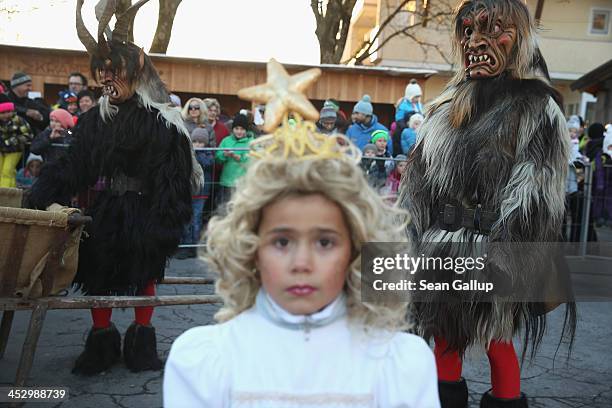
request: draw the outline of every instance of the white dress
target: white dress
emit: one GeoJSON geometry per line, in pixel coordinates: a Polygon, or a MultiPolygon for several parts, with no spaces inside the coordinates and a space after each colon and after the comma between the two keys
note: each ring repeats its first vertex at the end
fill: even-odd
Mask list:
{"type": "Polygon", "coordinates": [[[345,297],[342,295],[320,312],[307,316],[291,315],[275,303],[262,289],[258,294],[255,306],[223,324],[193,328],[181,335],[173,344],[165,368],[163,394],[164,406],[168,408],[208,407],[221,408],[225,407],[298,408],[341,407],[345,408],[374,407],[439,408],[440,404],[438,397],[436,369],[433,353],[423,339],[412,334],[371,331],[367,334],[362,330],[349,325],[346,316],[345,297]]]}

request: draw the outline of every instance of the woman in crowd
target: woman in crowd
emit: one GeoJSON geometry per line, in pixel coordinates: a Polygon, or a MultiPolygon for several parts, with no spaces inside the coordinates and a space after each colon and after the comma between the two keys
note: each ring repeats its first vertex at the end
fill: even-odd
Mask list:
{"type": "Polygon", "coordinates": [[[208,120],[208,110],[202,100],[198,98],[190,98],[185,104],[181,113],[186,127],[190,136],[194,129],[198,127],[206,128],[209,133],[213,133],[213,129],[208,120]]]}

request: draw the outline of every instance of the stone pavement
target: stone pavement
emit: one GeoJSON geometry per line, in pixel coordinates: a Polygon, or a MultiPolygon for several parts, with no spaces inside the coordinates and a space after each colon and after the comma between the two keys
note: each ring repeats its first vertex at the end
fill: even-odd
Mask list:
{"type": "MultiPolygon", "coordinates": [[[[538,356],[531,362],[524,365],[522,373],[522,386],[529,398],[530,407],[571,407],[612,408],[612,303],[579,303],[577,336],[571,356],[567,360],[567,346],[562,344],[557,353],[562,313],[561,308],[550,314],[549,326],[538,356]]],[[[62,403],[29,403],[25,407],[76,407],[80,408],[129,407],[160,407],[162,403],[162,372],[130,373],[121,363],[103,374],[90,378],[77,377],[70,373],[74,361],[82,349],[91,321],[87,310],[50,310],[47,315],[35,358],[29,385],[70,387],[70,398],[62,403]]],[[[216,307],[212,305],[162,307],[157,309],[154,318],[160,354],[166,359],[173,340],[188,328],[211,323],[216,307]]],[[[0,362],[0,385],[12,384],[29,318],[29,312],[17,312],[5,357],[0,362]]],[[[470,388],[471,406],[477,407],[481,394],[489,388],[489,372],[486,355],[473,351],[464,363],[464,373],[470,388]]],[[[167,276],[206,276],[204,264],[199,260],[172,260],[167,276]]],[[[212,294],[212,286],[172,286],[160,286],[159,294],[212,294]]],[[[133,309],[114,310],[113,320],[123,334],[133,319],[133,309]]]]}

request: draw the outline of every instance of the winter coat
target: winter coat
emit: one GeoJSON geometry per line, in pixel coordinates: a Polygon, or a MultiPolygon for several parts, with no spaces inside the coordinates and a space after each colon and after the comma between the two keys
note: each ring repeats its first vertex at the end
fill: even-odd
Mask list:
{"type": "Polygon", "coordinates": [[[417,139],[417,135],[415,130],[411,128],[405,128],[401,134],[401,145],[402,151],[404,155],[408,156],[411,149],[415,144],[417,139]]]}
{"type": "Polygon", "coordinates": [[[423,114],[423,110],[421,102],[415,104],[403,98],[400,104],[396,110],[395,122],[404,121],[408,123],[408,119],[409,114],[418,113],[423,114]]]}
{"type": "Polygon", "coordinates": [[[30,143],[33,137],[32,131],[28,123],[16,114],[6,122],[0,122],[0,153],[10,153],[23,152],[28,144],[30,143]]]}
{"type": "MultiPolygon", "coordinates": [[[[374,131],[378,130],[382,130],[389,131],[386,127],[379,123],[376,115],[372,115],[371,120],[369,124],[354,123],[347,129],[346,135],[361,151],[366,144],[370,143],[371,136],[374,131]]],[[[388,143],[387,149],[391,155],[392,151],[391,143],[388,143]]]]}
{"type": "MultiPolygon", "coordinates": [[[[246,171],[246,164],[249,160],[248,151],[244,150],[233,152],[240,156],[240,161],[237,161],[233,158],[228,157],[224,155],[224,151],[221,150],[216,152],[216,162],[224,165],[220,177],[220,184],[225,187],[234,187],[238,178],[242,176],[246,171]]],[[[220,148],[248,148],[249,144],[254,138],[249,134],[238,140],[232,133],[221,141],[220,148]]]]}
{"type": "Polygon", "coordinates": [[[51,132],[51,128],[47,128],[36,136],[32,142],[30,152],[43,157],[44,163],[57,160],[68,152],[68,146],[72,144],[74,140],[73,133],[69,130],[65,130],[60,138],[50,139],[51,132]],[[52,146],[52,144],[63,145],[67,146],[52,146]]]}
{"type": "Polygon", "coordinates": [[[10,100],[14,103],[16,112],[19,116],[27,121],[35,133],[44,130],[49,124],[49,118],[50,110],[41,99],[34,100],[27,97],[20,98],[11,90],[6,94],[10,100]],[[28,109],[37,110],[43,117],[42,121],[38,121],[31,118],[26,115],[28,109]]]}

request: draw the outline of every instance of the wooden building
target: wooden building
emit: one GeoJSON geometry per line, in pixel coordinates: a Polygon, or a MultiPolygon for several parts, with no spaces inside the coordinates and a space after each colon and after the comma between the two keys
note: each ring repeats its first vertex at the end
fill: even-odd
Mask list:
{"type": "Polygon", "coordinates": [[[605,125],[612,122],[612,58],[611,60],[589,72],[570,85],[572,89],[590,93],[598,99],[595,105],[593,117],[593,122],[599,122],[605,125]]]}
{"type": "MultiPolygon", "coordinates": [[[[239,89],[261,83],[266,81],[266,64],[258,62],[243,62],[174,57],[162,55],[151,55],[153,62],[167,86],[174,93],[179,95],[184,104],[189,97],[215,97],[221,102],[223,112],[231,116],[241,108],[250,108],[250,102],[239,100],[236,95],[239,89]]],[[[307,91],[307,95],[317,108],[321,108],[324,100],[328,98],[334,98],[340,101],[344,111],[350,113],[355,103],[365,94],[369,94],[374,105],[374,110],[382,123],[387,125],[393,120],[394,106],[397,100],[403,96],[405,87],[411,78],[415,78],[423,85],[427,78],[436,73],[436,70],[376,67],[352,67],[341,65],[319,65],[323,72],[322,76],[312,88],[307,91]]],[[[56,102],[59,91],[66,88],[69,73],[77,71],[82,73],[90,79],[90,89],[96,86],[89,72],[89,58],[85,51],[51,49],[0,45],[0,79],[8,83],[14,72],[23,70],[33,78],[33,90],[41,92],[45,100],[51,104],[56,102]]],[[[313,67],[302,65],[285,65],[290,74],[313,67]]]]}

